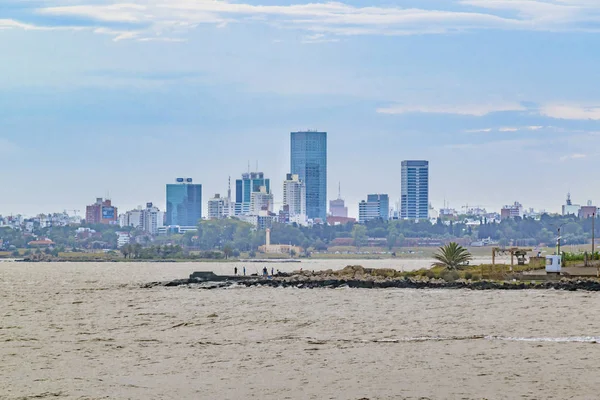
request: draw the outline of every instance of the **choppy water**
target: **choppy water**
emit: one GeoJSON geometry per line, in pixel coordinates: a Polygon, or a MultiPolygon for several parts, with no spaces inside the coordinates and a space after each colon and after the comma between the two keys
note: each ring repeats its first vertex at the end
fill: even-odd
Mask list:
{"type": "MultiPolygon", "coordinates": [[[[138,283],[184,277],[194,270],[209,269],[221,273],[233,268],[232,264],[42,264],[0,263],[0,398],[223,399],[401,399],[405,398],[458,399],[597,399],[600,370],[600,295],[595,293],[542,291],[501,291],[431,290],[291,289],[243,288],[205,291],[182,288],[141,289],[138,283]]],[[[336,268],[351,262],[328,262],[301,265],[306,269],[336,268]]],[[[282,270],[298,269],[300,264],[274,266],[282,270]]]]}

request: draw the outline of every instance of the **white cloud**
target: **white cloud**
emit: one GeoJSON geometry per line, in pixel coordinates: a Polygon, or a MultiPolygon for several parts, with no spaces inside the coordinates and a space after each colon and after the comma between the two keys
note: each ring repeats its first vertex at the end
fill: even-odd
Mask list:
{"type": "Polygon", "coordinates": [[[523,127],[509,127],[491,128],[477,129],[465,130],[464,133],[487,133],[496,131],[499,132],[507,132],[530,131],[536,131],[547,127],[543,126],[527,126],[523,127]]]}
{"type": "Polygon", "coordinates": [[[340,40],[336,38],[329,38],[324,34],[315,34],[313,35],[309,35],[305,36],[302,40],[302,43],[308,44],[315,43],[320,43],[337,42],[340,40]]]}
{"type": "Polygon", "coordinates": [[[547,104],[541,106],[539,111],[541,115],[557,119],[578,120],[600,120],[600,106],[587,106],[571,104],[547,104]]]}
{"type": "Polygon", "coordinates": [[[64,16],[82,16],[101,21],[118,22],[139,22],[150,16],[146,14],[148,7],[138,4],[130,4],[89,5],[80,5],[40,8],[37,13],[64,16]]]}
{"type": "Polygon", "coordinates": [[[564,162],[565,161],[583,159],[587,158],[587,154],[577,153],[573,153],[575,154],[571,154],[560,157],[560,160],[564,162]]]}
{"type": "Polygon", "coordinates": [[[482,104],[462,105],[438,105],[430,106],[408,105],[395,105],[377,109],[377,112],[383,114],[397,114],[420,113],[450,114],[476,116],[484,116],[494,112],[517,111],[524,111],[526,108],[518,103],[516,103],[482,104]]]}
{"type": "Polygon", "coordinates": [[[465,133],[488,133],[492,131],[492,128],[484,128],[482,129],[476,129],[466,130],[465,133]]]}
{"type": "MultiPolygon", "coordinates": [[[[221,28],[233,22],[256,23],[277,23],[277,26],[336,36],[349,35],[404,35],[453,33],[485,29],[534,30],[579,29],[578,22],[596,21],[600,14],[600,5],[588,0],[455,0],[437,10],[428,9],[374,6],[359,7],[339,2],[309,3],[286,5],[259,5],[218,0],[127,0],[121,4],[114,0],[109,4],[100,4],[95,0],[78,0],[75,4],[71,1],[45,0],[58,6],[41,7],[35,11],[40,15],[62,16],[92,20],[96,22],[95,27],[111,28],[109,24],[134,24],[131,30],[142,31],[139,35],[116,35],[120,40],[128,38],[138,40],[170,34],[174,31],[182,32],[193,29],[199,24],[213,24],[221,28]],[[506,14],[506,10],[515,11],[516,15],[506,14]],[[481,8],[481,12],[476,11],[473,7],[481,8]]],[[[11,28],[27,29],[33,25],[25,23],[12,23],[11,28]]],[[[335,38],[305,41],[312,43],[337,40],[335,38]]]]}
{"type": "MultiPolygon", "coordinates": [[[[430,105],[410,105],[400,104],[379,108],[375,111],[382,114],[398,114],[421,113],[465,115],[480,117],[496,112],[510,112],[527,111],[532,115],[537,115],[556,119],[577,120],[587,120],[600,121],[600,106],[592,105],[568,104],[555,103],[543,104],[536,108],[527,108],[518,103],[494,103],[438,105],[434,104],[430,105]]],[[[539,125],[531,125],[533,126],[515,127],[501,127],[497,129],[500,132],[514,132],[523,130],[536,131],[549,127],[539,125]]],[[[493,131],[493,128],[487,128],[482,130],[469,130],[468,133],[485,132],[493,131]]]]}
{"type": "Polygon", "coordinates": [[[31,30],[47,31],[62,30],[80,30],[84,28],[78,27],[74,27],[52,26],[39,26],[31,24],[21,22],[11,19],[0,19],[0,30],[14,29],[31,30]]]}

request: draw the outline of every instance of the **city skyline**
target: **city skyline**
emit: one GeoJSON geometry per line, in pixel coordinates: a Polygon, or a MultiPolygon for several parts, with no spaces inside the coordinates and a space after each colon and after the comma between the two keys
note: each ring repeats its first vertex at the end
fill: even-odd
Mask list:
{"type": "MultiPolygon", "coordinates": [[[[445,201],[455,208],[474,203],[494,210],[518,200],[523,205],[558,212],[569,190],[578,203],[600,203],[600,188],[594,185],[594,168],[600,142],[600,97],[595,89],[600,64],[593,50],[599,42],[595,19],[600,13],[600,3],[587,0],[484,1],[480,0],[410,0],[340,3],[282,3],[250,0],[244,3],[196,2],[190,11],[188,1],[96,0],[3,0],[0,32],[0,100],[0,214],[34,214],[58,210],[82,209],[95,197],[110,197],[124,210],[152,201],[164,210],[162,186],[176,176],[191,176],[205,187],[205,199],[227,190],[227,177],[237,178],[249,160],[278,183],[289,171],[289,131],[317,128],[328,132],[328,200],[332,200],[341,180],[350,215],[358,216],[357,204],[369,193],[387,193],[394,204],[399,198],[399,159],[427,159],[437,166],[430,180],[430,202],[439,209],[445,201]]],[[[273,189],[276,203],[282,199],[279,182],[273,189]]]]}
{"type": "MultiPolygon", "coordinates": [[[[463,211],[465,207],[474,208],[483,208],[490,212],[499,212],[503,207],[512,205],[513,200],[508,200],[496,203],[492,206],[482,204],[476,201],[468,201],[463,204],[450,203],[449,199],[444,198],[442,204],[435,202],[431,203],[434,209],[438,210],[443,209],[453,209],[459,212],[463,211]]],[[[161,183],[159,191],[163,191],[158,197],[158,201],[152,201],[152,199],[141,199],[136,203],[124,204],[117,199],[116,206],[124,212],[141,208],[150,201],[167,215],[167,201],[162,201],[165,197],[165,183],[161,183]]],[[[74,211],[84,219],[86,212],[86,207],[92,202],[89,200],[83,205],[75,205],[76,208],[59,207],[53,210],[48,209],[38,212],[28,213],[22,212],[2,213],[0,209],[0,216],[7,216],[20,214],[28,217],[32,217],[38,214],[51,213],[66,211],[72,215],[74,211]]],[[[208,203],[212,198],[214,194],[220,194],[222,199],[227,193],[227,189],[207,192],[203,184],[192,178],[185,179],[191,179],[197,184],[202,187],[201,199],[202,209],[202,216],[206,218],[209,207],[208,203]]],[[[564,209],[564,205],[567,204],[571,197],[571,192],[566,192],[562,198],[563,200],[549,209],[527,204],[523,206],[526,209],[533,209],[546,212],[560,214],[564,209]]],[[[348,216],[354,218],[359,219],[359,204],[369,195],[365,192],[355,203],[349,202],[347,198],[342,195],[341,198],[345,201],[345,205],[348,209],[348,216]]],[[[281,186],[279,192],[275,188],[273,205],[283,205],[284,195],[282,186],[288,177],[287,174],[283,178],[274,180],[276,187],[281,186]]],[[[401,213],[401,194],[396,197],[389,195],[389,209],[401,213]]],[[[589,203],[597,204],[593,199],[585,199],[575,196],[575,201],[583,206],[589,203]]],[[[236,187],[233,188],[232,203],[235,203],[237,199],[237,187],[242,180],[236,180],[236,187]]],[[[259,172],[261,181],[268,182],[272,179],[267,173],[259,172]]],[[[333,197],[328,197],[327,204],[327,211],[329,214],[329,201],[339,199],[338,194],[333,197]]],[[[258,174],[254,172],[248,173],[243,171],[242,175],[258,174]]],[[[178,186],[167,181],[166,186],[178,186]]],[[[110,200],[114,202],[114,198],[108,196],[105,200],[110,200]]],[[[226,188],[228,183],[225,183],[219,187],[226,188]]],[[[272,193],[271,184],[266,183],[272,193]]],[[[429,161],[425,161],[427,164],[427,169],[429,169],[429,161]]],[[[230,182],[230,176],[228,176],[226,182],[230,182]]],[[[431,181],[431,176],[428,176],[428,181],[431,181]]],[[[328,182],[328,186],[331,186],[331,182],[328,182]]],[[[337,183],[339,189],[340,182],[337,183]]],[[[99,196],[95,199],[101,199],[99,196]]],[[[170,181],[174,181],[173,177],[170,181]]]]}

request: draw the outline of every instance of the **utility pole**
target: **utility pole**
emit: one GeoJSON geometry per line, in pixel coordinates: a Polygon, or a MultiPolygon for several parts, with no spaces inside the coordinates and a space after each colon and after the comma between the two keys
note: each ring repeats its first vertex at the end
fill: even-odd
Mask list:
{"type": "Polygon", "coordinates": [[[561,239],[561,235],[560,233],[562,225],[558,227],[558,231],[557,248],[557,255],[561,256],[560,251],[561,239]]]}
{"type": "MultiPolygon", "coordinates": [[[[592,215],[592,264],[594,263],[595,259],[595,252],[594,254],[595,248],[595,223],[596,215],[595,211],[592,215]]],[[[597,278],[600,278],[600,264],[597,264],[597,278]]]]}
{"type": "Polygon", "coordinates": [[[594,260],[595,238],[595,215],[597,214],[593,213],[592,216],[592,260],[594,260]]]}

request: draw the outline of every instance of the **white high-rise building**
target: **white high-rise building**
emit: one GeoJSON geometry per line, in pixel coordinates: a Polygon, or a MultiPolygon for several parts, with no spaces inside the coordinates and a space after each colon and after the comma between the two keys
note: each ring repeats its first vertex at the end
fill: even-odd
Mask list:
{"type": "Polygon", "coordinates": [[[146,208],[143,212],[142,230],[153,235],[158,235],[158,229],[164,226],[164,212],[159,211],[158,207],[154,207],[152,203],[147,203],[146,208]]]}
{"type": "Polygon", "coordinates": [[[283,204],[289,206],[289,216],[306,216],[306,186],[304,182],[299,179],[299,175],[295,174],[287,174],[283,186],[283,204]]]}
{"type": "Polygon", "coordinates": [[[145,209],[141,209],[141,205],[138,209],[129,211],[119,217],[119,223],[121,227],[129,226],[135,229],[141,230],[152,235],[158,234],[159,228],[164,226],[164,212],[161,212],[157,207],[153,206],[153,203],[147,203],[145,209]]]}
{"type": "Polygon", "coordinates": [[[250,215],[259,215],[261,211],[265,210],[271,212],[273,211],[273,194],[269,192],[266,186],[260,186],[259,191],[251,193],[250,210],[250,215]]]}
{"type": "Polygon", "coordinates": [[[230,217],[235,215],[235,204],[228,198],[221,197],[220,194],[216,194],[213,198],[208,201],[208,219],[221,219],[230,217]]]}
{"type": "Polygon", "coordinates": [[[141,206],[138,209],[129,211],[119,216],[119,225],[122,227],[132,227],[135,229],[142,229],[142,211],[141,206]]]}

